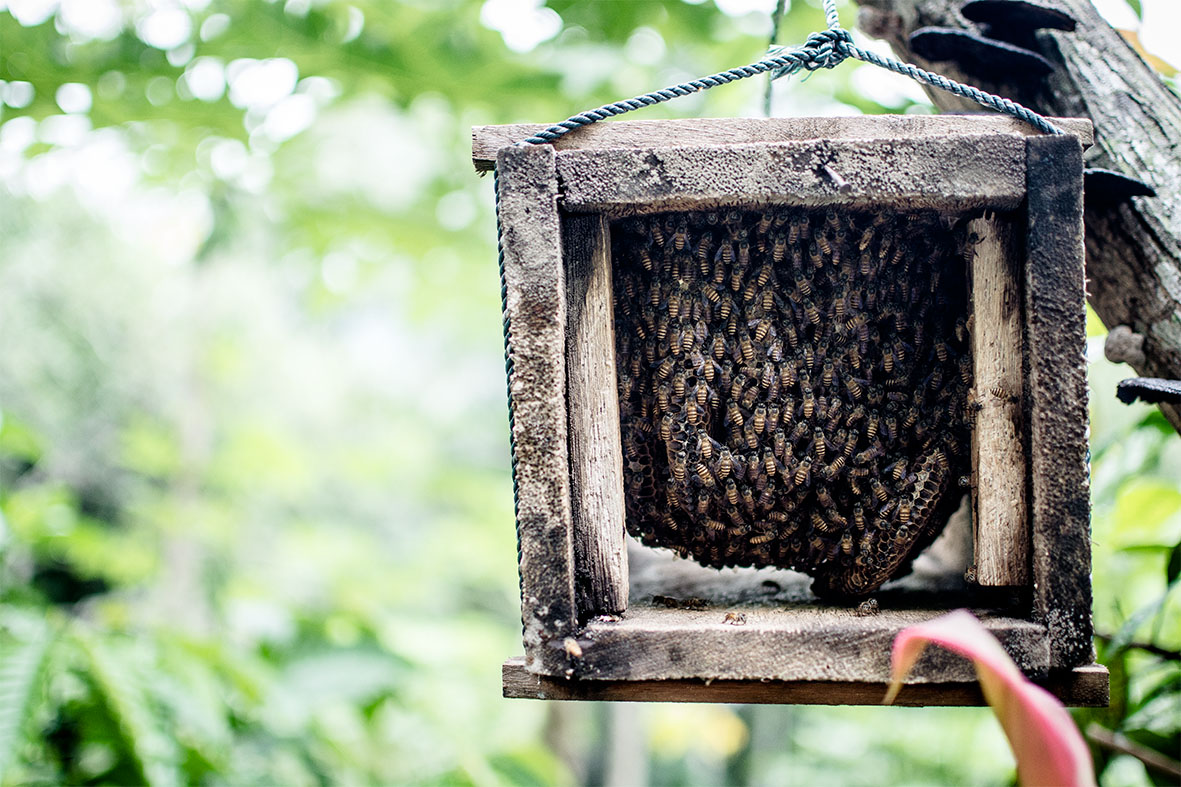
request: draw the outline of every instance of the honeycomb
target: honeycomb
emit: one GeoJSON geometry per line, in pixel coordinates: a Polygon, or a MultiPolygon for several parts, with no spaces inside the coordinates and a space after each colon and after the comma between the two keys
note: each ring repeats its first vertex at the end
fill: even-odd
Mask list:
{"type": "Polygon", "coordinates": [[[969,466],[972,366],[965,321],[968,312],[964,220],[932,212],[882,213],[801,208],[675,213],[621,219],[612,223],[617,359],[627,530],[648,545],[670,548],[707,566],[773,566],[808,572],[819,595],[863,597],[908,569],[915,555],[934,539],[963,495],[961,479],[969,466]]]}

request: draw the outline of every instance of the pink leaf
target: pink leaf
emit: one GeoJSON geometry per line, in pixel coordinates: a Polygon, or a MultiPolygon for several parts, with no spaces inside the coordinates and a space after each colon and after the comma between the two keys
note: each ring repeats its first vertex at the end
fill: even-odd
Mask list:
{"type": "Polygon", "coordinates": [[[894,640],[892,655],[891,684],[884,702],[888,704],[896,697],[904,679],[929,643],[934,643],[973,660],[984,697],[996,714],[1014,752],[1020,782],[1027,787],[1047,785],[1065,785],[1071,787],[1094,786],[1095,780],[1089,751],[1066,709],[1053,695],[1026,679],[1000,644],[968,610],[957,610],[940,617],[904,629],[894,640]]]}

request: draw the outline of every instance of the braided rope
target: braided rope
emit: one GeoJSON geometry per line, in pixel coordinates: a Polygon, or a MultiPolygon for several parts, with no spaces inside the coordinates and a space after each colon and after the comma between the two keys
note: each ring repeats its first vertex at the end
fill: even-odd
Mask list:
{"type": "MultiPolygon", "coordinates": [[[[512,482],[514,523],[519,523],[519,499],[518,462],[515,439],[515,413],[513,401],[512,382],[514,367],[511,336],[511,318],[508,311],[508,291],[505,270],[505,261],[502,224],[500,210],[499,171],[494,169],[493,176],[495,210],[497,227],[498,264],[505,360],[506,386],[509,426],[510,465],[512,482]]],[[[518,533],[518,563],[520,560],[520,539],[518,533]]]]}
{"type": "Polygon", "coordinates": [[[850,57],[894,72],[974,101],[982,105],[1018,119],[1047,134],[1064,133],[1040,115],[1017,103],[891,58],[881,56],[854,46],[850,32],[841,27],[834,0],[824,0],[824,8],[828,29],[811,34],[803,45],[795,48],[772,47],[765,58],[753,63],[609,104],[574,115],[518,143],[531,145],[551,143],[573,130],[612,117],[771,71],[771,79],[792,75],[802,69],[809,71],[834,68],[850,57]]]}

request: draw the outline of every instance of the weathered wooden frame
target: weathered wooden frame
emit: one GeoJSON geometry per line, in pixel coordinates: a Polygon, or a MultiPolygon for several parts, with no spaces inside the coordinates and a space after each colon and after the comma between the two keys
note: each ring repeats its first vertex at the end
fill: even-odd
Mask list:
{"type": "MultiPolygon", "coordinates": [[[[473,129],[473,159],[484,170],[495,160],[512,368],[522,603],[525,657],[505,662],[504,695],[536,698],[824,703],[878,703],[887,679],[890,643],[900,629],[954,604],[971,607],[1025,671],[1071,704],[1106,705],[1107,671],[1092,662],[1082,210],[1082,147],[1090,142],[1089,122],[1062,120],[1067,136],[1033,136],[1017,122],[994,116],[890,117],[870,118],[612,122],[584,128],[551,146],[512,146],[541,127],[497,126],[473,129]],[[615,375],[608,218],[730,205],[831,205],[853,208],[981,212],[973,227],[980,237],[972,263],[974,353],[989,371],[978,379],[979,414],[973,454],[976,511],[989,513],[975,524],[978,593],[914,608],[890,608],[871,615],[813,602],[791,590],[758,605],[737,579],[700,610],[628,602],[629,587],[615,375]],[[742,610],[744,625],[730,625],[726,610],[742,610]]],[[[972,668],[960,658],[932,651],[916,667],[901,701],[913,704],[977,704],[972,668]]]]}

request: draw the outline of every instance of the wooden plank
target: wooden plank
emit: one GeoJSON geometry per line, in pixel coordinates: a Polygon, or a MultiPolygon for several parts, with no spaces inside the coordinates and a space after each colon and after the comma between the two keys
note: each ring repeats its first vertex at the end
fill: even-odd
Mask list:
{"type": "Polygon", "coordinates": [[[1091,609],[1089,468],[1087,455],[1088,401],[1085,356],[1084,260],[1082,210],[1082,154],[1077,140],[1070,137],[1032,137],[1028,139],[1028,223],[1025,284],[1026,338],[1029,359],[1028,388],[1033,594],[1035,618],[1046,625],[1051,638],[1051,666],[1067,669],[1093,660],[1091,609]]]}
{"type": "MultiPolygon", "coordinates": [[[[510,698],[586,701],[739,703],[819,705],[880,705],[888,684],[841,681],[675,680],[627,681],[593,681],[558,679],[535,675],[526,670],[523,657],[508,659],[502,667],[503,697],[510,698]]],[[[1051,675],[1037,682],[1071,707],[1105,707],[1109,704],[1108,672],[1104,666],[1092,664],[1051,675]]],[[[977,706],[986,704],[975,680],[942,683],[905,683],[894,704],[900,706],[977,706]]]]}
{"type": "Polygon", "coordinates": [[[975,575],[977,584],[994,587],[1025,586],[1029,578],[1029,533],[1027,525],[1026,464],[1022,410],[1023,379],[1022,358],[1021,259],[1015,246],[1012,225],[993,214],[969,222],[968,232],[975,240],[970,266],[972,289],[971,339],[974,363],[974,387],[971,398],[977,410],[972,449],[974,502],[973,509],[975,575]]]}
{"type": "MultiPolygon", "coordinates": [[[[621,120],[600,122],[570,133],[552,144],[556,150],[596,150],[630,148],[694,147],[825,139],[910,139],[953,134],[1008,134],[1024,136],[1037,132],[1028,125],[1007,117],[991,114],[930,116],[894,115],[840,117],[760,118],[719,118],[656,120],[621,120]]],[[[472,157],[476,169],[482,171],[491,169],[499,149],[519,142],[545,129],[542,124],[517,124],[472,127],[472,157]]],[[[1092,138],[1090,121],[1068,118],[1052,118],[1053,122],[1090,146],[1092,138]]]]}
{"type": "MultiPolygon", "coordinates": [[[[622,620],[590,622],[576,638],[577,649],[570,659],[571,676],[586,680],[751,679],[887,682],[891,644],[901,629],[933,618],[941,612],[928,609],[883,608],[875,613],[862,614],[856,609],[816,604],[725,606],[702,600],[658,600],[658,605],[641,604],[635,598],[622,620]]],[[[1043,675],[1049,668],[1049,643],[1044,626],[984,609],[974,609],[988,630],[996,636],[1021,669],[1031,675],[1043,675]]],[[[971,681],[975,678],[970,662],[945,651],[930,648],[913,670],[913,682],[971,681]]]]}
{"type": "Polygon", "coordinates": [[[1013,135],[963,135],[917,139],[817,140],[747,145],[566,151],[557,154],[557,170],[563,189],[562,207],[570,212],[645,213],[674,210],[692,210],[739,204],[819,206],[835,204],[862,209],[902,204],[908,208],[959,211],[984,208],[1013,210],[1023,202],[1026,188],[1024,139],[1013,135]]]}
{"type": "Polygon", "coordinates": [[[567,435],[565,342],[566,298],[557,198],[558,188],[552,149],[539,147],[503,149],[498,158],[498,205],[511,367],[509,384],[514,410],[513,436],[516,453],[517,511],[524,645],[531,669],[557,671],[564,669],[563,639],[574,631],[577,622],[574,594],[571,510],[567,435]]]}
{"type": "Polygon", "coordinates": [[[609,226],[605,216],[570,216],[563,221],[567,284],[567,350],[570,463],[577,607],[580,618],[625,611],[628,603],[628,565],[625,542],[625,519],[619,402],[616,382],[614,320],[609,226]]]}

